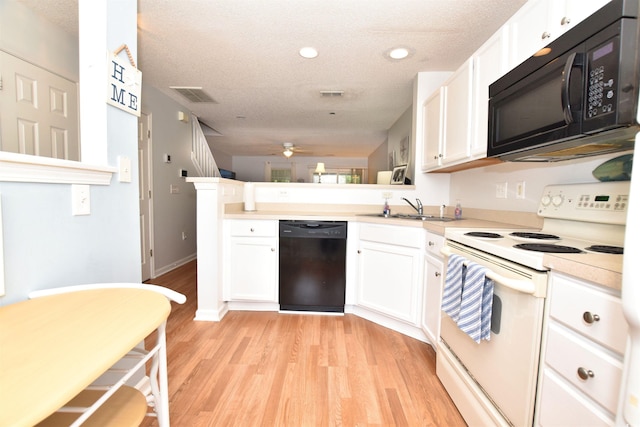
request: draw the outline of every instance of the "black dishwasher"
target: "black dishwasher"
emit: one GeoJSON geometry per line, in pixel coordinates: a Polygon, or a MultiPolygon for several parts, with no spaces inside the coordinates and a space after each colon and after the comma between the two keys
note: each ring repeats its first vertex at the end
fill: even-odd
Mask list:
{"type": "Polygon", "coordinates": [[[346,253],[347,223],[343,221],[312,221],[284,220],[279,222],[279,303],[282,311],[344,312],[346,277],[346,253]]]}

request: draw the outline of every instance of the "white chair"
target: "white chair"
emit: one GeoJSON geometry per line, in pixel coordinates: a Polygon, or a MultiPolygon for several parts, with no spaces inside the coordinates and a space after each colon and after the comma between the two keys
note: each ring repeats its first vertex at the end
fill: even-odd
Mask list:
{"type": "MultiPolygon", "coordinates": [[[[147,405],[153,408],[154,412],[145,414],[149,416],[156,416],[160,427],[169,427],[168,389],[166,351],[166,321],[157,328],[158,334],[156,344],[152,349],[146,350],[143,343],[129,352],[122,360],[135,365],[122,368],[118,362],[77,397],[71,401],[69,406],[64,407],[43,422],[43,426],[59,426],[64,425],[79,426],[88,421],[87,425],[107,425],[122,426],[122,419],[112,420],[112,424],[107,424],[99,409],[106,402],[116,403],[125,399],[132,401],[137,400],[136,393],[143,395],[147,405]],[[133,387],[126,385],[139,372],[146,372],[146,363],[151,360],[148,376],[144,375],[133,387]]],[[[186,301],[186,296],[170,289],[156,285],[136,283],[98,283],[61,287],[34,291],[29,294],[30,299],[65,293],[96,289],[125,288],[150,290],[162,294],[170,301],[182,304],[186,301]]]]}

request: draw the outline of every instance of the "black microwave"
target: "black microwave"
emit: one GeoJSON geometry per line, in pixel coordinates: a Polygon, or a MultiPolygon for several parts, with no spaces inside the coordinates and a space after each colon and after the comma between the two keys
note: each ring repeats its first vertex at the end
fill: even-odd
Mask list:
{"type": "Polygon", "coordinates": [[[635,136],[638,131],[638,103],[640,79],[639,66],[638,0],[614,0],[489,86],[489,126],[487,156],[509,161],[557,161],[633,149],[635,136]]]}

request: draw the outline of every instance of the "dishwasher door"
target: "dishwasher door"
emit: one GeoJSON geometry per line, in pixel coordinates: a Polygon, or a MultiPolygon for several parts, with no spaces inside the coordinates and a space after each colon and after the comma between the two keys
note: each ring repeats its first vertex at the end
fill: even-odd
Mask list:
{"type": "Polygon", "coordinates": [[[346,251],[347,223],[342,221],[280,221],[279,232],[279,300],[281,310],[288,311],[344,312],[346,279],[346,251]]]}

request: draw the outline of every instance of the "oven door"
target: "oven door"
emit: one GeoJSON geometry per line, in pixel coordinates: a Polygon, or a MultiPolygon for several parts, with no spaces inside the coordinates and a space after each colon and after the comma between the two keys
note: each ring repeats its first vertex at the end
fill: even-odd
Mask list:
{"type": "MultiPolygon", "coordinates": [[[[510,424],[518,426],[532,425],[535,399],[543,317],[544,301],[547,283],[547,274],[527,268],[481,252],[477,253],[468,247],[448,241],[444,254],[456,253],[491,270],[487,275],[495,281],[491,339],[478,344],[458,328],[457,324],[442,311],[441,335],[442,349],[449,357],[438,354],[438,362],[454,363],[459,376],[464,377],[467,387],[475,389],[486,395],[474,402],[458,402],[455,397],[466,394],[455,391],[450,393],[459,408],[493,404],[493,408],[484,408],[485,412],[501,414],[505,420],[495,424],[510,424]]],[[[465,420],[473,425],[473,416],[465,420]]]]}

